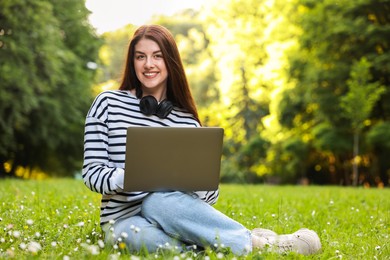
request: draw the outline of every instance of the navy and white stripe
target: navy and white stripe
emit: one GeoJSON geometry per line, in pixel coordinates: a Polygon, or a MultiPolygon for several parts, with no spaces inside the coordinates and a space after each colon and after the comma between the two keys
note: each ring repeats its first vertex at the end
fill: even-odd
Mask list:
{"type": "MultiPolygon", "coordinates": [[[[102,225],[109,221],[131,216],[140,212],[141,205],[143,200],[148,194],[147,192],[123,192],[117,185],[117,170],[124,169],[125,163],[126,141],[126,135],[127,127],[132,126],[152,126],[199,127],[199,124],[192,115],[178,108],[174,108],[167,118],[161,119],[156,116],[145,116],[140,111],[138,99],[128,91],[106,91],[97,96],[88,113],[86,119],[85,128],[83,178],[87,187],[94,191],[102,194],[100,221],[102,225]]],[[[210,204],[214,204],[218,198],[219,192],[217,191],[200,192],[196,192],[200,198],[210,204]]]]}

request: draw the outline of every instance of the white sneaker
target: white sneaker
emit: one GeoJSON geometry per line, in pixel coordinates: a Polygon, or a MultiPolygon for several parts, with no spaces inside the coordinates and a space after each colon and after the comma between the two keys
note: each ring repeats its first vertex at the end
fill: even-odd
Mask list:
{"type": "Polygon", "coordinates": [[[271,230],[267,229],[260,228],[256,228],[251,231],[252,234],[258,237],[265,237],[263,238],[272,237],[276,237],[277,235],[277,233],[271,230]]]}
{"type": "Polygon", "coordinates": [[[321,244],[320,240],[318,236],[314,231],[304,228],[299,230],[292,234],[275,236],[264,237],[267,241],[264,243],[270,247],[271,251],[275,251],[279,253],[283,253],[293,251],[304,255],[308,255],[313,254],[317,252],[321,249],[321,244]]]}

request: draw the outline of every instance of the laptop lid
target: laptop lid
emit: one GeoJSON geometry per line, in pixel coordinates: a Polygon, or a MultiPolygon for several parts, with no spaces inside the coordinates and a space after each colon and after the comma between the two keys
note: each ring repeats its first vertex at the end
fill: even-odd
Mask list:
{"type": "Polygon", "coordinates": [[[223,128],[211,127],[128,127],[127,133],[124,186],[124,191],[164,191],[169,190],[192,191],[205,191],[218,189],[220,173],[221,158],[224,132],[223,128]]]}

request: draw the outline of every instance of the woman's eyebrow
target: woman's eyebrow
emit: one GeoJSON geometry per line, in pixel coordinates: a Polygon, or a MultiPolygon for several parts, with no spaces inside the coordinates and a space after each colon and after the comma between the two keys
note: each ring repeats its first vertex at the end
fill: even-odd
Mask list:
{"type": "MultiPolygon", "coordinates": [[[[158,51],[154,51],[153,54],[160,53],[163,51],[159,50],[158,51]]],[[[144,52],[140,51],[135,50],[137,51],[135,51],[136,53],[145,54],[144,52]]]]}

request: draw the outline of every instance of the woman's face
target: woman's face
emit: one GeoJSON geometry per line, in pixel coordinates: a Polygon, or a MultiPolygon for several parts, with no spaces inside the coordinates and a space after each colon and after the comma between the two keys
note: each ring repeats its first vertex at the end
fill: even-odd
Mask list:
{"type": "Polygon", "coordinates": [[[165,65],[164,58],[158,44],[152,40],[143,38],[135,46],[134,66],[137,78],[141,82],[142,86],[143,95],[154,95],[158,99],[162,99],[166,98],[166,93],[168,73],[167,69],[165,65]]]}

